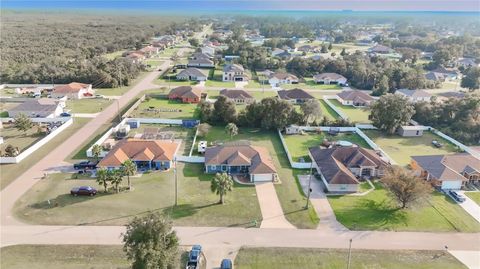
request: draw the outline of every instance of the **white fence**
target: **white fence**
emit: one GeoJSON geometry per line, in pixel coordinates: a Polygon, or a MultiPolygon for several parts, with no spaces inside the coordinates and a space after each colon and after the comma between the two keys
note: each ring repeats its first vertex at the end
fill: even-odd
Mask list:
{"type": "Polygon", "coordinates": [[[205,161],[205,157],[201,156],[177,156],[176,159],[177,161],[189,163],[204,163],[205,161]]]}
{"type": "Polygon", "coordinates": [[[288,148],[282,134],[280,130],[277,130],[282,144],[288,159],[290,164],[292,168],[303,169],[307,169],[311,167],[311,162],[306,163],[294,162],[288,150],[288,148]]]}
{"type": "Polygon", "coordinates": [[[329,99],[333,99],[337,100],[335,96],[323,96],[322,98],[329,107],[333,110],[342,118],[346,120],[348,120],[348,116],[339,109],[333,104],[331,103],[329,99]]]}
{"type": "Polygon", "coordinates": [[[357,134],[364,139],[371,148],[375,150],[380,152],[382,156],[390,162],[390,164],[395,165],[397,164],[391,157],[372,140],[358,127],[356,127],[356,134],[357,134]]]}
{"type": "Polygon", "coordinates": [[[195,148],[195,145],[198,133],[198,127],[195,132],[195,133],[191,147],[189,154],[190,158],[192,156],[194,148],[195,148]]]}
{"type": "Polygon", "coordinates": [[[431,131],[432,132],[460,148],[462,150],[466,152],[479,159],[480,159],[480,154],[476,151],[475,151],[463,144],[451,137],[433,128],[429,127],[431,131]]]}
{"type": "MultiPolygon", "coordinates": [[[[57,122],[61,121],[62,122],[66,122],[70,120],[72,118],[70,117],[59,117],[55,118],[30,118],[32,122],[37,123],[44,123],[57,122]]],[[[15,118],[0,118],[0,121],[3,122],[14,122],[15,120],[15,118]]]]}
{"type": "MultiPolygon", "coordinates": [[[[66,118],[48,119],[43,118],[43,121],[35,121],[38,122],[48,122],[44,120],[61,121],[65,122],[64,123],[45,137],[30,147],[25,150],[15,157],[0,157],[0,164],[14,163],[18,163],[30,155],[48,142],[63,131],[69,126],[73,123],[73,119],[69,118],[65,121],[66,118]]],[[[37,119],[35,120],[39,120],[41,119],[37,119]]]]}

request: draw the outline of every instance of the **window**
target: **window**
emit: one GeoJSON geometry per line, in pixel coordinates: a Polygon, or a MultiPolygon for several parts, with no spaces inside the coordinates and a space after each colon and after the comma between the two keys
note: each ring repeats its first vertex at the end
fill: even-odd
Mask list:
{"type": "Polygon", "coordinates": [[[212,165],[211,167],[210,165],[210,170],[215,171],[216,170],[216,166],[212,165]]]}

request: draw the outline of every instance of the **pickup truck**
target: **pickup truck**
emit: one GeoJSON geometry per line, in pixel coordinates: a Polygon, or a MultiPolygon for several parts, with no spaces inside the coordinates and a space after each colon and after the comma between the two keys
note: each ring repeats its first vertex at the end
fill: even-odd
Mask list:
{"type": "Polygon", "coordinates": [[[75,163],[73,166],[75,170],[81,170],[92,169],[96,169],[98,162],[99,161],[82,161],[78,163],[75,163]]]}

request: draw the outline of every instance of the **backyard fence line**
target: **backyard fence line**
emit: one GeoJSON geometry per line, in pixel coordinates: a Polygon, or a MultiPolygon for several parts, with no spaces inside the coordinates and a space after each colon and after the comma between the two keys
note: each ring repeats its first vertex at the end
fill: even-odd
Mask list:
{"type": "Polygon", "coordinates": [[[68,118],[68,120],[64,121],[64,123],[45,137],[33,145],[22,152],[18,155],[14,157],[0,157],[0,164],[14,163],[18,163],[22,161],[24,159],[29,156],[34,152],[47,143],[63,131],[73,123],[73,119],[72,118],[68,118]]]}
{"type": "MultiPolygon", "coordinates": [[[[71,117],[58,117],[56,118],[30,118],[31,121],[35,123],[43,123],[58,122],[60,121],[65,123],[66,122],[72,119],[71,117]]],[[[2,123],[9,122],[14,122],[15,120],[15,118],[7,117],[9,118],[0,118],[0,120],[2,123]]]]}
{"type": "Polygon", "coordinates": [[[356,127],[356,134],[357,134],[364,139],[371,148],[377,151],[380,151],[383,156],[389,160],[390,164],[394,165],[398,164],[382,149],[372,140],[358,127],[356,127]]]}
{"type": "Polygon", "coordinates": [[[333,103],[331,103],[329,99],[333,99],[337,100],[335,96],[331,96],[332,95],[328,96],[324,96],[322,97],[323,101],[325,101],[329,107],[337,113],[342,119],[347,120],[348,120],[348,116],[342,111],[336,107],[333,103]]]}
{"type": "Polygon", "coordinates": [[[189,157],[191,157],[193,153],[193,149],[194,150],[197,137],[198,133],[198,128],[196,128],[195,134],[193,140],[191,148],[189,153],[189,157]]]}
{"type": "Polygon", "coordinates": [[[465,145],[451,137],[439,131],[434,128],[430,127],[428,127],[431,131],[432,132],[446,140],[458,147],[464,151],[470,154],[478,159],[480,159],[480,153],[477,152],[465,145]]]}
{"type": "Polygon", "coordinates": [[[204,163],[205,161],[205,157],[201,156],[176,156],[176,160],[180,162],[193,163],[204,163]]]}
{"type": "Polygon", "coordinates": [[[125,118],[129,116],[145,99],[146,98],[146,94],[143,95],[122,115],[122,118],[125,118]]]}
{"type": "Polygon", "coordinates": [[[289,161],[290,165],[292,168],[303,169],[307,169],[311,167],[311,162],[306,163],[294,162],[288,150],[288,148],[282,134],[281,133],[280,129],[278,129],[278,134],[280,138],[282,145],[289,161]]]}

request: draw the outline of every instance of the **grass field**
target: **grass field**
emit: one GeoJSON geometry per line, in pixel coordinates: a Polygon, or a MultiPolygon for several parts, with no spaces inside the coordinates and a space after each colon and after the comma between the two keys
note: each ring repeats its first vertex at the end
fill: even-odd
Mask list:
{"type": "Polygon", "coordinates": [[[114,102],[112,100],[100,98],[90,98],[88,99],[67,100],[66,107],[72,113],[96,113],[100,112],[114,102]]]}
{"type": "Polygon", "coordinates": [[[304,173],[309,173],[302,170],[295,170],[291,169],[287,158],[279,137],[277,133],[272,131],[263,131],[258,129],[244,128],[240,128],[239,134],[231,139],[226,135],[223,127],[212,127],[206,137],[198,137],[196,141],[204,140],[208,141],[209,145],[213,142],[223,143],[228,141],[249,140],[254,145],[265,147],[268,151],[273,160],[282,184],[276,184],[275,188],[287,220],[299,228],[316,228],[319,220],[312,206],[307,210],[303,209],[307,199],[303,195],[296,177],[297,174],[304,173]]]}
{"type": "Polygon", "coordinates": [[[303,82],[296,84],[282,84],[280,87],[284,89],[288,89],[299,88],[303,89],[322,90],[339,90],[343,89],[339,86],[337,85],[330,85],[318,84],[312,79],[314,78],[304,78],[305,82],[303,82]]]}
{"type": "Polygon", "coordinates": [[[260,101],[261,100],[265,98],[277,96],[277,92],[275,91],[270,90],[262,91],[248,91],[247,89],[247,92],[251,94],[255,99],[260,101]]]}
{"type": "Polygon", "coordinates": [[[131,117],[136,117],[147,118],[151,117],[158,118],[181,119],[185,119],[198,118],[198,108],[197,104],[185,104],[178,101],[169,100],[164,98],[152,98],[143,102],[134,110],[131,117]],[[150,108],[157,109],[155,110],[150,110],[150,108]]]}
{"type": "Polygon", "coordinates": [[[8,145],[12,145],[13,147],[18,148],[20,153],[34,144],[46,136],[45,134],[37,132],[38,127],[34,126],[25,132],[17,130],[13,124],[4,124],[1,130],[1,135],[4,139],[4,143],[0,144],[0,151],[3,153],[5,149],[8,145]]]}
{"type": "MultiPolygon", "coordinates": [[[[240,269],[249,269],[272,268],[280,269],[301,268],[336,269],[340,269],[347,268],[348,249],[319,249],[297,248],[241,248],[235,260],[235,268],[240,269]]],[[[396,250],[398,251],[376,250],[359,250],[353,249],[351,256],[351,268],[400,269],[410,268],[423,269],[465,269],[466,267],[453,256],[444,251],[396,250]]]]}
{"type": "Polygon", "coordinates": [[[325,116],[330,120],[335,120],[340,118],[340,117],[331,107],[327,105],[325,101],[321,100],[319,100],[322,112],[322,117],[325,116]]]}
{"type": "Polygon", "coordinates": [[[86,118],[76,118],[71,126],[70,126],[36,151],[26,158],[19,163],[15,164],[2,164],[0,167],[0,189],[2,189],[36,163],[43,157],[55,148],[69,137],[76,132],[92,119],[86,118]]]}
{"type": "Polygon", "coordinates": [[[480,192],[464,192],[466,193],[463,193],[475,202],[480,206],[480,192]]]}
{"type": "Polygon", "coordinates": [[[433,155],[453,153],[456,152],[455,146],[442,138],[430,132],[424,132],[422,137],[404,137],[397,135],[388,136],[376,130],[364,130],[364,133],[372,140],[400,165],[405,165],[409,164],[411,160],[411,156],[433,155]],[[433,139],[443,143],[443,148],[436,148],[431,143],[433,139]]]}
{"type": "MultiPolygon", "coordinates": [[[[131,268],[131,263],[127,259],[121,245],[51,245],[17,245],[1,248],[2,256],[0,263],[0,268],[21,269],[27,268],[32,269],[41,269],[45,268],[54,269],[74,269],[83,268],[110,269],[114,268],[119,269],[124,269],[131,268]]],[[[188,258],[188,253],[180,249],[179,258],[179,263],[177,268],[183,268],[188,258]]]]}
{"type": "Polygon", "coordinates": [[[205,84],[206,87],[217,87],[230,88],[234,88],[236,83],[232,82],[223,82],[222,79],[223,71],[223,67],[221,67],[217,66],[214,70],[211,70],[208,79],[205,84]]]}
{"type": "MultiPolygon", "coordinates": [[[[51,174],[48,179],[40,181],[21,198],[17,202],[14,210],[17,217],[30,223],[43,224],[74,225],[123,225],[136,216],[141,215],[149,211],[160,211],[170,216],[174,221],[175,225],[198,226],[250,226],[254,219],[261,219],[261,215],[254,186],[235,185],[233,191],[227,194],[225,206],[218,204],[219,197],[210,191],[210,181],[213,175],[207,175],[203,173],[203,165],[178,163],[178,206],[174,207],[174,199],[175,187],[173,170],[148,173],[140,177],[131,178],[134,191],[117,194],[109,193],[103,193],[103,189],[91,178],[72,179],[72,174],[51,174]],[[99,189],[99,193],[94,197],[74,197],[69,194],[70,188],[80,185],[89,185],[99,189]]],[[[125,177],[123,185],[128,183],[125,177]]]]}
{"type": "Polygon", "coordinates": [[[380,183],[376,183],[376,189],[365,196],[329,196],[328,199],[335,213],[337,220],[350,229],[355,230],[382,230],[405,231],[446,232],[480,232],[480,224],[450,198],[442,194],[435,191],[429,201],[425,201],[421,204],[404,210],[399,210],[397,205],[393,202],[385,189],[383,189],[380,183]]]}
{"type": "Polygon", "coordinates": [[[329,101],[335,105],[338,108],[345,113],[345,114],[351,122],[368,123],[372,122],[368,119],[370,112],[368,108],[358,108],[351,106],[346,106],[341,104],[338,100],[330,99],[329,101]]]}
{"type": "Polygon", "coordinates": [[[350,142],[366,148],[370,148],[366,142],[358,135],[354,133],[340,133],[336,136],[332,136],[327,133],[323,132],[319,134],[312,132],[308,132],[303,135],[302,134],[294,135],[284,135],[284,139],[287,145],[289,151],[294,162],[302,158],[307,162],[311,161],[308,155],[308,149],[311,147],[320,146],[325,138],[326,139],[331,142],[341,140],[350,142]]]}
{"type": "Polygon", "coordinates": [[[122,95],[129,90],[141,80],[146,77],[149,73],[150,72],[143,72],[132,81],[129,86],[125,86],[114,88],[96,88],[95,90],[97,95],[98,94],[108,96],[120,96],[122,95]]]}

